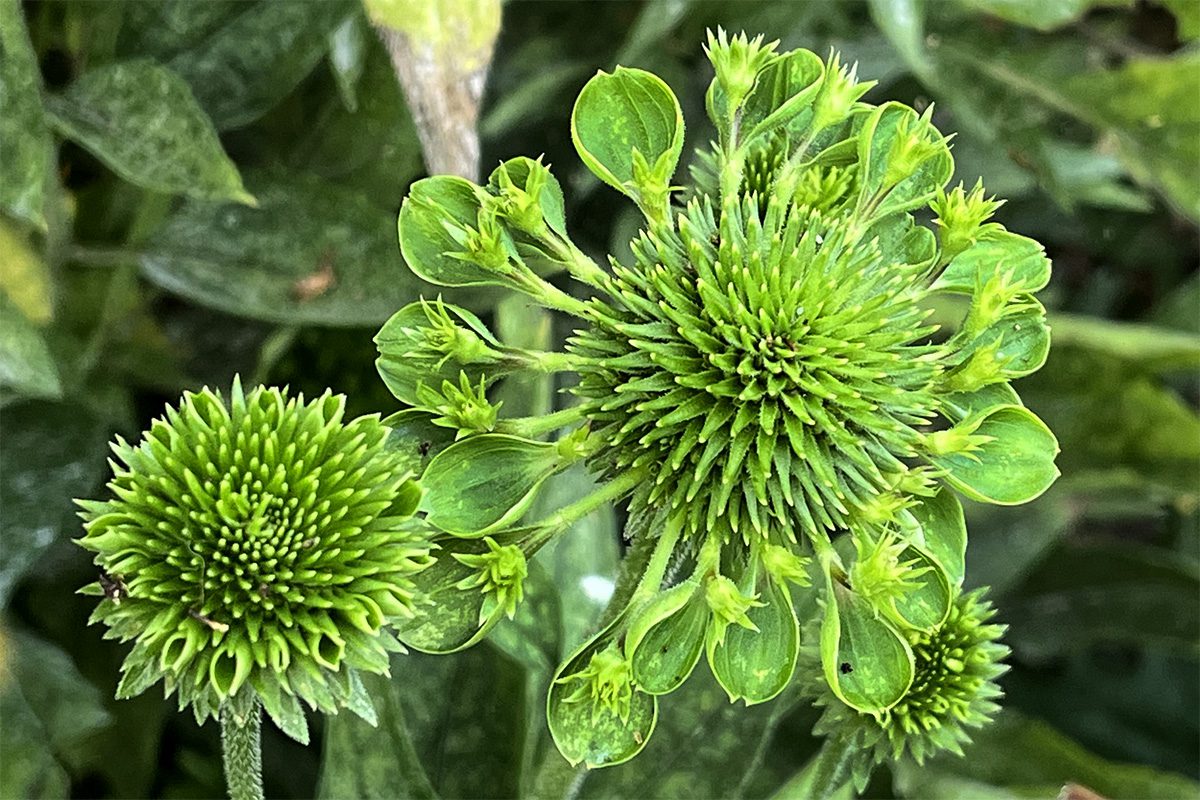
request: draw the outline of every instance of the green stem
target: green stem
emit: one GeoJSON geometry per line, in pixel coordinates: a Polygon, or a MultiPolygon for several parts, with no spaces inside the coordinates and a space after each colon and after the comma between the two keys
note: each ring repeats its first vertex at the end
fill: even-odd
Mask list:
{"type": "Polygon", "coordinates": [[[636,590],[635,597],[649,596],[658,592],[670,562],[683,527],[682,519],[673,518],[668,520],[666,528],[655,544],[655,547],[636,590]]]}
{"type": "Polygon", "coordinates": [[[498,431],[528,438],[533,438],[568,426],[584,418],[587,413],[587,407],[577,405],[547,414],[538,416],[526,417],[500,421],[497,425],[498,431]]]}
{"type": "Polygon", "coordinates": [[[622,474],[590,494],[573,503],[566,506],[539,524],[539,527],[546,527],[560,532],[591,513],[605,503],[618,501],[645,479],[643,473],[634,471],[622,474]]]}
{"type": "Polygon", "coordinates": [[[262,781],[261,750],[260,736],[261,730],[261,707],[256,698],[245,719],[239,719],[228,705],[221,711],[221,739],[225,774],[230,800],[263,800],[264,796],[262,781]]]}

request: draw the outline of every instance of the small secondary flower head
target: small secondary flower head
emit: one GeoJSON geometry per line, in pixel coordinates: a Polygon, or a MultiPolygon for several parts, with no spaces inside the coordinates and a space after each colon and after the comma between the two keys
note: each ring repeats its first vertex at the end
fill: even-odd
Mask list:
{"type": "Polygon", "coordinates": [[[159,680],[202,720],[228,702],[244,703],[255,695],[286,731],[300,737],[303,720],[297,700],[330,712],[367,700],[355,670],[387,673],[390,652],[403,649],[387,627],[410,613],[414,600],[413,575],[429,563],[423,522],[411,516],[421,493],[386,446],[388,431],[375,416],[344,421],[344,398],[329,393],[309,402],[274,388],[258,387],[245,394],[236,378],[228,401],[208,389],[186,395],[135,444],[116,440],[109,501],[80,501],[86,533],[78,542],[93,553],[103,579],[84,590],[104,596],[92,618],[109,626],[108,636],[136,642],[124,665],[119,697],[135,696],[159,680]]]}

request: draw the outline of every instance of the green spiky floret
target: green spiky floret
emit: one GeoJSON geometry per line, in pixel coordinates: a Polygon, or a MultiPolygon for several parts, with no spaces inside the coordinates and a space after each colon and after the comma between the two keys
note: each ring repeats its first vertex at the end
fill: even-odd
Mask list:
{"type": "Polygon", "coordinates": [[[679,219],[678,232],[662,229],[642,233],[634,243],[635,266],[615,266],[610,301],[592,300],[596,322],[568,343],[571,350],[600,364],[583,370],[576,392],[586,400],[595,436],[606,443],[593,461],[605,475],[652,467],[658,477],[635,501],[686,512],[690,533],[715,530],[723,535],[777,532],[779,537],[854,527],[860,511],[904,473],[925,425],[939,407],[934,387],[941,370],[942,348],[929,342],[931,332],[917,287],[926,267],[897,263],[883,253],[876,239],[862,241],[854,228],[772,192],[761,217],[755,195],[730,199],[718,213],[709,199],[693,200],[679,219]]]}
{"type": "Polygon", "coordinates": [[[420,492],[385,445],[388,431],[375,416],[344,421],[344,398],[327,393],[309,402],[274,388],[257,387],[246,394],[235,379],[229,403],[209,389],[184,395],[177,409],[169,407],[135,446],[118,437],[113,446],[111,500],[79,501],[86,533],[78,542],[93,553],[103,579],[83,591],[105,595],[91,618],[108,626],[107,637],[136,642],[124,665],[119,697],[135,696],[159,681],[202,721],[228,702],[242,709],[256,697],[285,731],[304,739],[300,700],[328,712],[344,706],[372,716],[357,671],[387,673],[390,653],[404,651],[388,626],[411,612],[414,600],[413,575],[429,563],[424,525],[412,515],[420,492]]]}
{"type": "MultiPolygon", "coordinates": [[[[984,726],[1000,708],[996,701],[1004,694],[995,681],[1009,669],[1003,662],[1010,650],[998,641],[1008,627],[990,622],[995,612],[982,589],[958,596],[945,622],[933,633],[908,632],[915,661],[914,682],[901,700],[888,710],[879,714],[862,713],[847,706],[835,696],[821,676],[821,668],[805,669],[803,663],[799,673],[809,679],[806,690],[823,712],[813,732],[855,743],[860,750],[857,774],[866,775],[873,766],[891,760],[910,758],[919,764],[941,751],[962,755],[962,747],[970,742],[969,729],[984,726]]],[[[810,645],[802,658],[810,665],[820,663],[814,646],[810,645]]]]}

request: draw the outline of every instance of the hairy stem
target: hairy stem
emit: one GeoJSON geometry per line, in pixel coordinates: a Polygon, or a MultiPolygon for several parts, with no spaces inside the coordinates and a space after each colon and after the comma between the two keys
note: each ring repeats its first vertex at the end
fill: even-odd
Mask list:
{"type": "Polygon", "coordinates": [[[251,709],[244,719],[240,719],[227,704],[221,713],[221,734],[224,768],[230,800],[263,800],[264,794],[262,780],[261,751],[261,707],[256,698],[251,709]]]}

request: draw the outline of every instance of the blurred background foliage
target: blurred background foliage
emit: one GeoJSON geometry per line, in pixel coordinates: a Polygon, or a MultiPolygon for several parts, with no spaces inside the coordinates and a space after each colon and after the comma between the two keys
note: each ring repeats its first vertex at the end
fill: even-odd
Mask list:
{"type": "MultiPolygon", "coordinates": [[[[109,437],[135,435],[184,389],[245,379],[348,392],[353,412],[391,412],[397,405],[374,374],[373,328],[424,290],[400,261],[394,218],[409,183],[425,173],[420,140],[387,52],[356,2],[0,1],[0,702],[0,797],[220,797],[219,737],[154,696],[112,701],[123,650],[86,625],[92,601],[72,593],[95,573],[71,539],[80,533],[70,500],[101,491],[109,437]]],[[[1200,245],[1200,0],[926,0],[710,2],[507,2],[479,119],[484,169],[506,156],[545,153],[564,186],[575,239],[595,254],[626,254],[638,215],[577,163],[567,129],[574,96],[591,73],[620,63],[657,71],[681,96],[692,146],[708,142],[702,95],[711,74],[699,48],[706,28],[743,29],[823,54],[832,46],[879,84],[866,98],[935,106],[934,121],[954,138],[958,177],[1008,199],[998,220],[1045,243],[1056,268],[1049,301],[1055,341],[1049,364],[1019,391],[1061,438],[1063,479],[1039,501],[1018,509],[971,508],[968,584],[993,586],[1013,651],[1005,711],[966,754],[878,773],[870,797],[1049,797],[1071,781],[1110,797],[1186,797],[1200,794],[1200,568],[1200,245]]],[[[789,694],[759,708],[732,707],[703,669],[673,697],[646,754],[627,765],[582,775],[554,754],[540,709],[552,665],[586,635],[606,597],[621,549],[617,512],[595,515],[536,559],[527,605],[484,645],[454,657],[398,657],[392,681],[376,681],[380,729],[346,718],[316,720],[316,744],[304,749],[272,730],[264,733],[268,795],[342,797],[805,797],[815,714],[789,694]]],[[[513,343],[548,343],[570,332],[515,298],[479,291],[465,299],[513,343]]],[[[544,410],[564,400],[546,380],[513,380],[499,390],[515,409],[544,410]]],[[[574,471],[556,479],[573,496],[589,477],[574,471]]]]}

